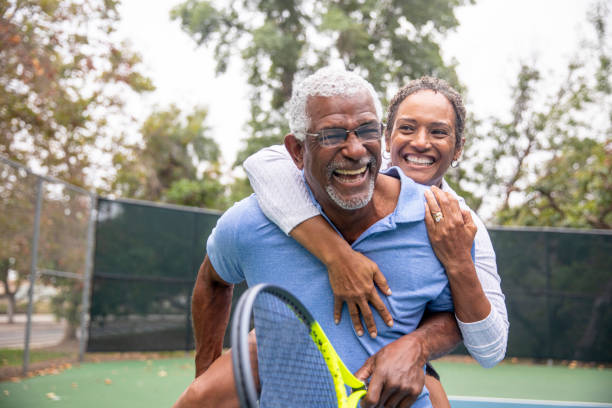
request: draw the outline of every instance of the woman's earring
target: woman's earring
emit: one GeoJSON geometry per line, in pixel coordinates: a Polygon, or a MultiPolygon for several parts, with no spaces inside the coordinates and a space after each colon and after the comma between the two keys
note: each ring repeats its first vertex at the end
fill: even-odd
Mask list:
{"type": "Polygon", "coordinates": [[[454,168],[458,167],[459,165],[459,160],[453,160],[451,163],[451,167],[454,168]]]}

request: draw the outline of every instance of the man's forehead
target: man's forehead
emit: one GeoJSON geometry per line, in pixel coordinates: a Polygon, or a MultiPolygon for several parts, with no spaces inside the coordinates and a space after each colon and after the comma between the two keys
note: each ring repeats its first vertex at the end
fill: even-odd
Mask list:
{"type": "Polygon", "coordinates": [[[370,93],[366,90],[362,90],[348,95],[317,95],[309,96],[307,102],[307,111],[308,115],[313,122],[323,118],[338,115],[372,115],[376,116],[376,110],[374,102],[370,93]]]}

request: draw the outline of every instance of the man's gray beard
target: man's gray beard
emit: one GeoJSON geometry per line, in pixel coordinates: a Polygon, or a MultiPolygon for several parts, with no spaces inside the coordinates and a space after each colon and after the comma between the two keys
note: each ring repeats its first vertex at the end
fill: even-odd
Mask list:
{"type": "Polygon", "coordinates": [[[326,186],[326,191],[333,202],[341,208],[345,210],[356,210],[365,207],[369,203],[372,198],[375,184],[374,177],[370,177],[367,195],[360,197],[347,200],[343,200],[341,197],[337,195],[335,189],[330,185],[326,186]]]}
{"type": "MultiPolygon", "coordinates": [[[[368,191],[364,196],[347,200],[341,198],[331,184],[327,185],[325,189],[332,201],[341,208],[347,210],[356,210],[365,207],[370,201],[373,195],[375,183],[375,176],[371,170],[377,167],[377,160],[373,155],[368,158],[362,158],[360,161],[360,165],[369,166],[369,178],[370,176],[368,191]]],[[[331,180],[334,170],[341,164],[337,163],[331,163],[328,167],[328,176],[331,180]]]]}

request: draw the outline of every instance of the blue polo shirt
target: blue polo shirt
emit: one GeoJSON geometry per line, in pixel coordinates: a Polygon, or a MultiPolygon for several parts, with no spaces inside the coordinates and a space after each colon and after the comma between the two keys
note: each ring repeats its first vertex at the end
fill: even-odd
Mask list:
{"type": "MultiPolygon", "coordinates": [[[[355,372],[363,365],[366,359],[391,342],[416,329],[426,309],[433,311],[453,311],[453,305],[448,282],[444,269],[434,254],[429,241],[424,220],[424,195],[425,187],[415,183],[396,167],[386,173],[401,180],[401,189],[396,210],[369,227],[352,245],[353,249],[362,253],[375,262],[385,276],[394,293],[391,297],[381,296],[394,320],[394,327],[388,328],[377,313],[373,313],[379,334],[374,340],[366,334],[360,337],[356,335],[345,304],[340,324],[336,325],[333,320],[333,295],[325,266],[293,239],[285,234],[262,213],[254,195],[234,204],[218,221],[207,242],[207,252],[212,265],[223,280],[234,284],[246,280],[249,287],[259,283],[272,283],[288,290],[300,299],[320,324],[349,370],[355,372]]],[[[431,406],[425,389],[414,407],[431,406]]]]}

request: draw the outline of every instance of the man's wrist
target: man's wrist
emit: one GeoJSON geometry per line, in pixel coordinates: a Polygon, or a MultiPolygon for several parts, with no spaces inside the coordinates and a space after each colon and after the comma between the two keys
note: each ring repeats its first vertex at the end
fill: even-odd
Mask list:
{"type": "Polygon", "coordinates": [[[431,350],[426,339],[426,334],[421,331],[417,330],[411,333],[404,335],[402,339],[404,343],[408,343],[407,347],[409,347],[415,354],[415,360],[418,365],[425,365],[430,358],[431,350]]]}

